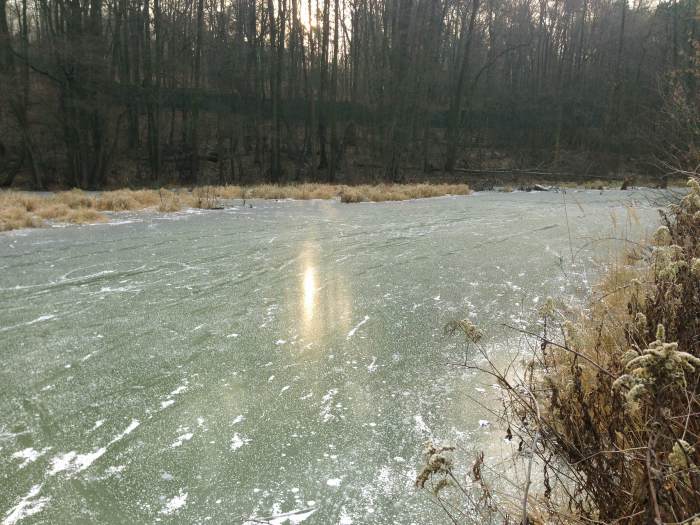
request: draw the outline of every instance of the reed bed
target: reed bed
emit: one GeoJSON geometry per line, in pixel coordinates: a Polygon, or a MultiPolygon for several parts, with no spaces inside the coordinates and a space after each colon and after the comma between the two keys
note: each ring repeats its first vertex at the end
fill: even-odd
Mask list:
{"type": "Polygon", "coordinates": [[[190,191],[185,189],[135,190],[126,189],[90,194],[77,189],[44,195],[15,191],[0,192],[0,231],[43,226],[50,222],[81,224],[107,221],[107,217],[101,212],[119,212],[151,209],[166,213],[176,212],[186,208],[216,209],[222,207],[222,201],[238,199],[290,199],[299,200],[322,199],[338,199],[343,203],[393,201],[450,195],[466,195],[470,193],[469,186],[462,184],[390,184],[353,186],[306,183],[303,184],[283,185],[265,184],[241,187],[233,185],[196,187],[190,191]]]}
{"type": "Polygon", "coordinates": [[[428,198],[449,195],[467,195],[471,193],[469,186],[465,184],[383,184],[381,185],[375,185],[345,186],[340,189],[340,196],[341,202],[351,203],[362,202],[373,202],[400,201],[413,199],[428,198]]]}

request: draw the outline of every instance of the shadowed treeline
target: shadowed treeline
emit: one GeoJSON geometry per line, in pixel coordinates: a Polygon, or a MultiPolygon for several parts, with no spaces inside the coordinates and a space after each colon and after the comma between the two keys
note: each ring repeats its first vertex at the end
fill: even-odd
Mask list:
{"type": "Polygon", "coordinates": [[[181,0],[0,0],[0,184],[38,188],[176,184],[239,184],[288,181],[355,182],[436,177],[449,178],[463,170],[542,169],[583,173],[649,171],[656,152],[697,141],[697,126],[688,130],[687,117],[697,122],[698,27],[695,3],[689,0],[653,3],[606,0],[181,0]]]}

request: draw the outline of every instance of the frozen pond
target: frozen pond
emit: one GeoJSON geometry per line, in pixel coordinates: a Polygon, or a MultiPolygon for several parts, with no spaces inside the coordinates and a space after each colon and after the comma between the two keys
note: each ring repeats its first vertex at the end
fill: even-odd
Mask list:
{"type": "Polygon", "coordinates": [[[615,236],[638,237],[653,229],[657,216],[642,192],[567,192],[565,212],[561,193],[489,193],[396,203],[347,205],[336,202],[255,202],[253,207],[171,215],[123,214],[112,224],[32,230],[0,235],[0,519],[4,523],[243,523],[252,518],[272,523],[337,524],[443,523],[444,517],[428,497],[412,488],[423,442],[434,436],[474,450],[503,436],[478,422],[489,417],[469,396],[487,395],[488,386],[445,364],[459,340],[442,335],[445,322],[468,316],[486,327],[487,343],[497,349],[507,335],[499,323],[527,323],[532,307],[548,295],[583,296],[610,246],[588,241],[610,235],[616,218],[615,236]],[[628,224],[625,203],[637,206],[640,225],[628,224]]]}

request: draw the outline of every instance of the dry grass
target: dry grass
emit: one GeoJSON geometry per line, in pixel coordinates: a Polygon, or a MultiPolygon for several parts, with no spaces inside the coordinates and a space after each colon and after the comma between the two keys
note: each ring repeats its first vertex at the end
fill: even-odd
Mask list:
{"type": "Polygon", "coordinates": [[[74,209],[85,208],[96,208],[96,199],[92,196],[88,195],[84,192],[78,189],[73,189],[73,190],[56,193],[51,200],[64,204],[70,208],[74,209]]]}
{"type": "Polygon", "coordinates": [[[98,210],[107,211],[120,211],[137,210],[156,207],[160,204],[160,197],[158,192],[154,190],[118,190],[101,193],[97,198],[95,206],[98,210]]]}
{"type": "Polygon", "coordinates": [[[6,231],[15,229],[32,228],[41,226],[41,221],[31,213],[27,211],[24,207],[14,206],[0,209],[0,231],[6,231]]]}
{"type": "Polygon", "coordinates": [[[6,192],[0,192],[0,232],[15,229],[42,227],[46,221],[77,224],[104,222],[107,218],[94,209],[96,202],[94,198],[78,190],[73,190],[68,192],[62,192],[51,195],[35,195],[27,193],[10,191],[6,192]]]}
{"type": "Polygon", "coordinates": [[[100,222],[107,222],[107,217],[92,209],[79,209],[71,212],[66,218],[66,222],[74,224],[92,224],[100,222]]]}
{"type": "Polygon", "coordinates": [[[285,185],[264,184],[245,187],[233,186],[213,187],[212,191],[219,199],[288,199],[301,200],[322,199],[329,200],[338,198],[345,203],[370,201],[375,202],[403,200],[451,195],[466,195],[470,193],[469,186],[462,184],[413,184],[399,185],[390,184],[353,186],[309,183],[285,185]]]}
{"type": "Polygon", "coordinates": [[[428,198],[449,195],[467,195],[471,193],[470,188],[464,184],[408,184],[404,185],[398,184],[388,185],[384,184],[382,185],[365,185],[349,187],[349,186],[342,187],[340,194],[341,201],[346,203],[367,202],[401,201],[412,199],[428,198]]]}
{"type": "Polygon", "coordinates": [[[163,189],[159,191],[160,202],[158,206],[158,211],[163,212],[176,212],[181,210],[183,206],[182,200],[179,194],[175,192],[163,189]]]}
{"type": "Polygon", "coordinates": [[[101,222],[107,220],[99,211],[128,211],[154,209],[164,213],[175,212],[188,207],[207,209],[221,208],[221,200],[242,199],[292,199],[299,200],[339,198],[342,202],[393,201],[450,195],[465,195],[470,193],[469,186],[461,184],[440,184],[374,185],[350,186],[306,183],[290,185],[277,185],[265,184],[245,187],[235,186],[205,186],[195,188],[191,191],[183,190],[124,190],[107,191],[92,195],[77,189],[46,195],[41,195],[12,191],[0,192],[0,230],[6,230],[41,226],[46,221],[73,223],[101,222]]]}
{"type": "Polygon", "coordinates": [[[216,187],[208,186],[198,187],[193,190],[189,199],[188,200],[191,207],[202,209],[217,209],[221,207],[220,198],[216,187]]]}
{"type": "Polygon", "coordinates": [[[307,184],[289,185],[276,185],[266,184],[253,186],[244,188],[243,198],[248,198],[271,199],[292,199],[299,200],[322,199],[333,199],[337,197],[343,187],[337,185],[319,184],[305,183],[307,184]]]}

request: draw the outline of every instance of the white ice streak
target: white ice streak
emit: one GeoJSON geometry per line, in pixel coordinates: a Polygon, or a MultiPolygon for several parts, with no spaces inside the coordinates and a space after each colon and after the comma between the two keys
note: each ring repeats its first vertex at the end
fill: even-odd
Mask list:
{"type": "Polygon", "coordinates": [[[303,522],[316,512],[319,508],[307,508],[305,509],[298,509],[285,513],[263,518],[253,517],[249,521],[245,521],[243,525],[251,525],[255,523],[266,523],[272,525],[283,525],[287,523],[291,525],[297,525],[303,522]]]}
{"type": "Polygon", "coordinates": [[[8,511],[3,520],[2,525],[13,525],[25,518],[38,513],[49,503],[50,497],[43,497],[37,498],[42,488],[42,484],[36,484],[30,488],[29,492],[23,497],[19,501],[15,506],[8,511]]]}
{"type": "Polygon", "coordinates": [[[52,314],[42,315],[37,318],[33,320],[18,324],[0,328],[0,332],[4,332],[20,327],[25,326],[29,326],[55,318],[56,316],[52,314]]]}
{"type": "Polygon", "coordinates": [[[181,385],[176,388],[168,395],[173,396],[174,396],[186,391],[188,382],[186,381],[185,380],[185,384],[181,385]]]}
{"type": "Polygon", "coordinates": [[[369,316],[365,316],[363,320],[361,321],[354,327],[348,332],[347,337],[348,340],[353,337],[357,330],[369,320],[370,318],[369,316]]]}
{"type": "Polygon", "coordinates": [[[183,385],[179,386],[172,391],[170,393],[167,397],[167,399],[161,402],[161,409],[167,408],[175,403],[172,397],[176,396],[187,390],[188,386],[188,382],[189,381],[185,380],[183,385]]]}
{"type": "Polygon", "coordinates": [[[378,367],[376,364],[376,360],[377,360],[376,356],[372,356],[372,361],[367,367],[368,372],[371,373],[375,372],[378,368],[378,367]]]}

